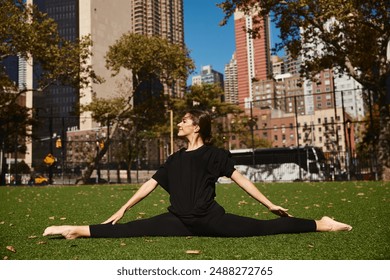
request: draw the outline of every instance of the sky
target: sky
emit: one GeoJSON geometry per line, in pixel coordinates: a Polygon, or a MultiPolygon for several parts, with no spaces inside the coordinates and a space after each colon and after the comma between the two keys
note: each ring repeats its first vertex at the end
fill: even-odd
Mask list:
{"type": "Polygon", "coordinates": [[[235,49],[234,30],[234,25],[233,20],[229,20],[228,25],[223,26],[219,26],[219,22],[222,20],[224,15],[221,9],[216,6],[219,0],[184,0],[184,37],[187,48],[190,50],[190,57],[194,60],[196,67],[196,72],[199,72],[202,66],[211,65],[213,69],[224,74],[224,67],[230,60],[235,49]]]}
{"type": "MultiPolygon", "coordinates": [[[[229,63],[232,56],[235,50],[234,18],[230,18],[228,24],[224,26],[219,26],[219,22],[222,20],[224,15],[221,9],[216,6],[216,3],[222,2],[222,0],[183,0],[184,4],[184,37],[187,48],[190,50],[190,57],[194,60],[196,68],[195,72],[192,76],[198,74],[202,66],[211,65],[213,69],[223,74],[225,65],[229,63]]],[[[277,32],[273,28],[271,31],[271,46],[276,38],[277,32]]]]}

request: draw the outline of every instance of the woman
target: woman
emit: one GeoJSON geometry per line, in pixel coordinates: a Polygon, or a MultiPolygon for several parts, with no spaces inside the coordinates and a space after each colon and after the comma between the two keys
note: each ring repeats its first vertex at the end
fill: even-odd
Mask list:
{"type": "Polygon", "coordinates": [[[210,144],[211,138],[211,117],[207,112],[196,110],[189,110],[179,124],[178,136],[185,137],[188,142],[188,146],[171,155],[167,160],[147,182],[115,213],[101,224],[86,226],[52,226],[45,229],[43,236],[61,234],[67,239],[74,239],[80,237],[128,237],[151,236],[201,236],[236,237],[254,236],[287,233],[293,233],[333,231],[348,231],[353,228],[349,225],[338,222],[326,216],[319,220],[311,220],[292,217],[285,208],[275,205],[258,190],[253,183],[237,171],[228,151],[214,147],[210,144]],[[281,218],[270,220],[262,220],[225,213],[224,209],[215,201],[215,183],[220,176],[228,176],[251,196],[281,218]],[[170,204],[168,212],[151,218],[133,221],[123,224],[116,223],[122,218],[126,212],[152,192],[160,184],[170,195],[170,204]]]}

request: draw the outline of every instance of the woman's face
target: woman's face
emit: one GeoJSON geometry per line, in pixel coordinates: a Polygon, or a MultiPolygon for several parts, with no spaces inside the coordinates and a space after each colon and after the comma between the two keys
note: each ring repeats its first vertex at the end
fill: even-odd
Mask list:
{"type": "Polygon", "coordinates": [[[191,135],[198,131],[199,130],[199,126],[198,125],[194,125],[191,115],[187,113],[182,119],[182,120],[178,125],[179,130],[178,131],[178,136],[182,136],[186,137],[191,135]]]}

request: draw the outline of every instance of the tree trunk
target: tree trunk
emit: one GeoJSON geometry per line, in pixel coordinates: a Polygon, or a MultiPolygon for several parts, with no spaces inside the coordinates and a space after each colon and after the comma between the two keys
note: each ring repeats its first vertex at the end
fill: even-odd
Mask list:
{"type": "Polygon", "coordinates": [[[390,105],[385,103],[381,103],[383,104],[380,109],[380,132],[378,142],[378,149],[377,147],[378,154],[378,158],[379,168],[381,175],[383,181],[390,181],[390,105]]]}
{"type": "Polygon", "coordinates": [[[93,172],[97,167],[99,163],[108,150],[110,143],[111,142],[108,138],[105,142],[104,140],[104,145],[103,149],[100,149],[93,161],[89,163],[84,172],[83,173],[82,178],[78,179],[76,183],[79,184],[86,184],[90,178],[93,172]]]}
{"type": "Polygon", "coordinates": [[[118,162],[117,165],[117,171],[116,169],[117,176],[117,180],[118,184],[121,184],[121,179],[120,174],[121,176],[120,171],[120,162],[118,162]]]}
{"type": "Polygon", "coordinates": [[[119,125],[117,121],[116,120],[113,124],[112,128],[110,129],[110,133],[105,140],[104,143],[103,149],[100,149],[93,161],[89,163],[84,172],[82,176],[83,177],[76,180],[76,184],[85,184],[90,178],[93,172],[97,167],[99,163],[108,150],[111,143],[111,141],[116,133],[119,127],[119,125]]]}
{"type": "Polygon", "coordinates": [[[131,174],[131,165],[128,165],[127,172],[127,183],[131,184],[132,183],[131,174]]]}

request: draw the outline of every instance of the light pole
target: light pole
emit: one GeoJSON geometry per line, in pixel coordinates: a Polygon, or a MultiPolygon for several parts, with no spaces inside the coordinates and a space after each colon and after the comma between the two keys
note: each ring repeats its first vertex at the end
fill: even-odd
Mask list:
{"type": "Polygon", "coordinates": [[[348,119],[346,123],[347,125],[348,137],[348,141],[349,145],[348,148],[349,158],[348,156],[349,164],[349,177],[351,177],[351,172],[353,167],[352,156],[352,150],[351,133],[351,121],[349,120],[348,119]]]}
{"type": "Polygon", "coordinates": [[[174,150],[173,132],[173,110],[168,110],[168,111],[170,114],[170,153],[173,154],[174,150]]]}
{"type": "Polygon", "coordinates": [[[299,129],[298,114],[297,99],[296,101],[297,96],[295,94],[294,99],[295,119],[296,132],[297,146],[297,151],[299,174],[299,180],[302,181],[302,177],[301,162],[300,148],[299,133],[299,129]]]}
{"type": "Polygon", "coordinates": [[[97,185],[100,181],[101,176],[100,171],[100,164],[99,155],[101,147],[100,131],[99,129],[96,133],[96,138],[95,142],[96,146],[96,157],[95,164],[97,176],[96,177],[96,183],[97,185]]]}
{"type": "Polygon", "coordinates": [[[254,141],[254,127],[256,124],[256,122],[253,116],[253,102],[251,99],[250,104],[250,119],[249,123],[251,134],[251,139],[252,157],[252,161],[253,167],[255,164],[255,158],[254,141]]]}

